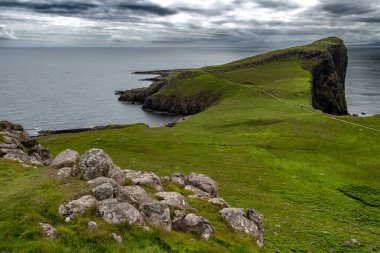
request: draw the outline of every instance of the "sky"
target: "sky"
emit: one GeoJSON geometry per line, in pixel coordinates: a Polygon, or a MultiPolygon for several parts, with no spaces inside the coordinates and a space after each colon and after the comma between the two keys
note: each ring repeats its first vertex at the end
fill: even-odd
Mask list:
{"type": "Polygon", "coordinates": [[[0,0],[0,46],[22,46],[27,47],[44,46],[107,46],[131,47],[148,46],[204,46],[217,47],[221,46],[242,47],[272,47],[287,46],[309,42],[328,36],[339,36],[349,45],[375,43],[380,45],[380,0],[214,0],[69,0],[0,0]]]}

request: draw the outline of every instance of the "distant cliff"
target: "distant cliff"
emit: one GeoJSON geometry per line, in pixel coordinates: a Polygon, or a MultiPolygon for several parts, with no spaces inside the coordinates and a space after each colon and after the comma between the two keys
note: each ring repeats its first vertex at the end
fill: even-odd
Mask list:
{"type": "Polygon", "coordinates": [[[194,79],[200,75],[199,71],[210,74],[218,74],[241,69],[249,69],[264,64],[277,61],[300,59],[304,62],[303,67],[311,72],[312,77],[311,82],[311,103],[314,108],[330,114],[339,115],[343,115],[347,114],[347,106],[345,96],[345,80],[348,61],[347,49],[342,40],[334,37],[330,37],[307,45],[274,51],[219,66],[207,67],[193,72],[188,70],[171,72],[163,71],[141,72],[145,74],[155,74],[159,75],[149,87],[117,92],[116,94],[120,95],[119,100],[134,103],[139,103],[143,104],[143,109],[148,110],[172,114],[187,115],[198,113],[211,105],[219,99],[223,93],[216,84],[214,91],[211,86],[205,89],[202,84],[202,78],[194,79]],[[181,85],[179,81],[186,79],[187,86],[181,85]],[[191,86],[192,92],[182,92],[191,86]]]}

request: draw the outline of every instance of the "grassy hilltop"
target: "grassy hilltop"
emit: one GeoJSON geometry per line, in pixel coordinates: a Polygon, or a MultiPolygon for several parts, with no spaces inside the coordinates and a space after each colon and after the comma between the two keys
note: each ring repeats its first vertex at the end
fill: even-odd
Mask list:
{"type": "MultiPolygon", "coordinates": [[[[82,152],[94,147],[104,149],[121,168],[151,171],[161,175],[169,175],[175,172],[198,172],[211,176],[219,183],[221,196],[232,206],[253,207],[264,215],[265,237],[265,252],[368,252],[368,246],[375,243],[380,248],[380,131],[380,115],[364,118],[326,115],[312,106],[311,85],[313,60],[295,55],[281,59],[267,60],[280,51],[276,51],[219,66],[175,72],[168,77],[168,84],[153,96],[183,97],[186,103],[194,101],[200,95],[213,103],[204,110],[171,128],[150,128],[140,123],[121,129],[93,131],[73,134],[52,135],[39,138],[41,144],[50,148],[54,155],[68,148],[82,152]],[[362,246],[346,247],[342,243],[353,238],[357,239],[362,246]]],[[[215,225],[216,232],[207,242],[192,234],[166,233],[159,231],[144,232],[136,228],[128,228],[121,246],[112,240],[109,231],[124,231],[124,226],[117,227],[108,225],[98,219],[99,231],[93,235],[88,232],[86,215],[67,224],[58,216],[58,206],[64,201],[69,200],[87,190],[85,183],[76,179],[61,181],[55,179],[54,171],[48,168],[24,168],[13,162],[0,160],[0,252],[14,251],[19,252],[246,252],[261,252],[255,245],[252,239],[242,234],[234,233],[201,202],[196,201],[189,203],[215,225]],[[55,242],[44,239],[37,221],[49,222],[58,229],[60,236],[55,242]],[[70,188],[64,185],[71,181],[70,188]]],[[[297,48],[306,51],[325,53],[326,48],[341,42],[336,39],[330,38],[297,48]]],[[[295,48],[280,50],[285,54],[295,48]]],[[[176,186],[168,184],[166,190],[176,186]]]]}

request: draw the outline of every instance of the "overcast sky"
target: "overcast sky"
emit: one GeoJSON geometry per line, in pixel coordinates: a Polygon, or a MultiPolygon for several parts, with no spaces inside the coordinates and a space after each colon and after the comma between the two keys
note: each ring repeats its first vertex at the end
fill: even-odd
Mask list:
{"type": "Polygon", "coordinates": [[[60,0],[0,0],[0,46],[174,46],[233,46],[272,47],[285,46],[312,41],[327,36],[340,36],[348,44],[380,43],[380,0],[216,0],[129,0],[125,1],[111,0],[74,0],[70,1],[60,0]]]}

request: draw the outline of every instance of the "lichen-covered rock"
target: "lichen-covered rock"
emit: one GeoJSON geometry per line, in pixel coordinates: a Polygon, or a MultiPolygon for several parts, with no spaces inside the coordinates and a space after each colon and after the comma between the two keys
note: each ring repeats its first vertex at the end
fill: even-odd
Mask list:
{"type": "Polygon", "coordinates": [[[25,166],[42,166],[43,164],[34,157],[30,157],[21,149],[0,149],[0,152],[2,156],[2,158],[9,160],[16,161],[20,163],[25,166]]]}
{"type": "Polygon", "coordinates": [[[21,145],[21,143],[16,138],[9,136],[3,136],[3,142],[6,144],[13,144],[17,146],[15,147],[20,147],[21,145]]]}
{"type": "Polygon", "coordinates": [[[40,222],[39,224],[41,227],[43,231],[45,238],[52,240],[56,239],[58,236],[58,231],[51,225],[47,223],[44,223],[40,222]]]}
{"type": "Polygon", "coordinates": [[[68,167],[73,168],[77,166],[79,162],[80,157],[78,153],[78,152],[68,149],[58,154],[55,158],[50,165],[52,167],[57,169],[65,167],[68,167]]]}
{"type": "Polygon", "coordinates": [[[213,198],[208,200],[208,202],[218,206],[222,208],[228,208],[229,206],[227,202],[223,199],[219,197],[215,198],[213,198]]]}
{"type": "Polygon", "coordinates": [[[147,223],[153,226],[164,230],[168,232],[172,231],[171,230],[171,224],[170,211],[169,207],[165,204],[158,201],[154,201],[152,202],[146,203],[140,206],[139,210],[142,215],[147,223]]]}
{"type": "Polygon", "coordinates": [[[98,177],[94,179],[87,181],[87,183],[94,187],[107,183],[111,184],[115,189],[116,187],[120,185],[118,184],[117,184],[115,180],[111,178],[100,176],[102,177],[98,177]]]}
{"type": "Polygon", "coordinates": [[[169,206],[175,207],[181,209],[186,210],[191,208],[189,204],[187,202],[184,196],[177,192],[160,192],[155,194],[158,197],[162,199],[161,202],[169,206]]]}
{"type": "Polygon", "coordinates": [[[29,149],[28,153],[30,157],[36,157],[36,159],[40,161],[43,165],[47,166],[51,164],[52,162],[52,157],[50,151],[46,148],[39,144],[35,145],[29,149]]]}
{"type": "Polygon", "coordinates": [[[133,184],[138,185],[150,185],[154,187],[157,191],[163,191],[161,184],[160,178],[155,174],[151,172],[138,171],[132,170],[126,170],[125,173],[127,179],[131,180],[133,184]]]}
{"type": "Polygon", "coordinates": [[[184,189],[193,193],[193,194],[188,196],[188,197],[196,199],[208,199],[210,198],[210,194],[195,187],[191,185],[186,185],[184,188],[184,189]]]}
{"type": "Polygon", "coordinates": [[[111,198],[98,202],[98,213],[106,222],[114,224],[120,224],[127,223],[133,225],[139,225],[144,226],[144,220],[142,216],[136,208],[130,204],[126,202],[118,202],[115,198],[111,198]]]}
{"type": "Polygon", "coordinates": [[[235,231],[240,231],[251,235],[255,239],[257,246],[262,247],[264,246],[264,232],[263,219],[262,215],[257,212],[257,211],[253,209],[233,208],[225,208],[220,211],[220,214],[235,231]]]}
{"type": "Polygon", "coordinates": [[[114,187],[109,183],[105,183],[101,185],[100,185],[91,190],[92,195],[96,197],[96,199],[100,201],[103,200],[110,198],[112,198],[114,194],[114,187]]]}
{"type": "Polygon", "coordinates": [[[137,185],[133,185],[131,186],[121,187],[115,190],[115,198],[117,198],[119,202],[120,201],[126,201],[138,208],[143,204],[145,203],[154,201],[142,187],[137,185]]]}
{"type": "Polygon", "coordinates": [[[171,177],[167,176],[161,176],[160,179],[161,182],[167,182],[171,181],[171,177]]]}
{"type": "Polygon", "coordinates": [[[59,211],[60,215],[64,218],[66,222],[68,222],[76,217],[76,216],[84,214],[87,210],[89,208],[97,204],[97,201],[95,197],[89,195],[85,195],[78,199],[71,201],[66,204],[64,204],[59,207],[59,211]]]}
{"type": "Polygon", "coordinates": [[[120,169],[120,168],[115,165],[112,160],[103,150],[99,149],[91,149],[84,154],[80,159],[79,168],[79,177],[85,180],[91,180],[101,176],[105,176],[114,179],[118,184],[123,185],[125,184],[125,178],[124,174],[120,169]]]}
{"type": "Polygon", "coordinates": [[[191,174],[187,176],[187,180],[186,180],[188,184],[193,186],[203,191],[208,193],[213,197],[217,197],[218,193],[218,186],[216,182],[210,178],[202,174],[192,173],[191,174]]]}
{"type": "Polygon", "coordinates": [[[182,173],[174,173],[171,178],[172,182],[173,182],[179,185],[184,186],[186,185],[186,176],[182,173]]]}
{"type": "Polygon", "coordinates": [[[175,217],[173,218],[172,225],[173,230],[185,232],[194,232],[201,236],[203,238],[207,240],[208,240],[211,235],[214,231],[214,229],[210,222],[206,219],[193,213],[187,214],[183,211],[176,210],[175,213],[175,217]]]}
{"type": "Polygon", "coordinates": [[[87,225],[90,231],[90,232],[94,232],[98,230],[98,226],[96,222],[94,221],[89,221],[87,225]]]}
{"type": "Polygon", "coordinates": [[[72,170],[72,169],[68,167],[66,167],[59,169],[57,172],[57,177],[61,179],[69,178],[71,176],[72,170]]]}

